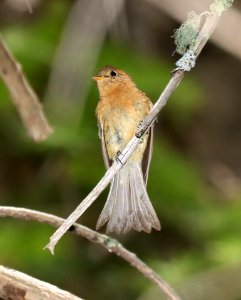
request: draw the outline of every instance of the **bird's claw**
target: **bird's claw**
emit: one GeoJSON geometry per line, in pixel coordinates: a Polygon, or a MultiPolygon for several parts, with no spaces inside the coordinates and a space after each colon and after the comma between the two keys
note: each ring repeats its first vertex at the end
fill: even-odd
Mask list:
{"type": "Polygon", "coordinates": [[[137,129],[139,130],[141,127],[143,123],[142,119],[141,121],[138,122],[137,129]]]}
{"type": "Polygon", "coordinates": [[[121,164],[123,165],[122,161],[121,160],[120,156],[123,156],[121,152],[122,151],[117,151],[116,161],[121,164]]]}

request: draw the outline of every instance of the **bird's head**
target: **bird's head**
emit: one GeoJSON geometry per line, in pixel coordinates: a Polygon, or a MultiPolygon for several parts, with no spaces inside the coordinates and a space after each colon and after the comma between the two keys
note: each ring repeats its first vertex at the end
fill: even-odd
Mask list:
{"type": "Polygon", "coordinates": [[[107,65],[99,71],[96,75],[91,78],[96,81],[98,86],[99,91],[101,94],[110,92],[113,89],[121,87],[123,84],[123,88],[129,86],[129,85],[134,86],[134,84],[128,74],[127,74],[123,71],[112,66],[107,65]]]}

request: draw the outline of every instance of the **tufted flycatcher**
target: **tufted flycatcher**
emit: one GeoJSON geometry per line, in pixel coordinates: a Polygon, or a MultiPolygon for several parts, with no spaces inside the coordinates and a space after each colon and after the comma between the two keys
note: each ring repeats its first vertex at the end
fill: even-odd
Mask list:
{"type": "MultiPolygon", "coordinates": [[[[105,66],[92,78],[97,82],[100,98],[96,111],[99,129],[99,135],[101,139],[103,157],[106,168],[109,168],[115,159],[120,159],[118,156],[136,132],[140,123],[151,109],[152,104],[148,97],[141,91],[136,86],[128,74],[121,70],[111,66],[105,66]]],[[[111,183],[111,185],[107,200],[98,220],[96,227],[98,229],[108,221],[106,232],[126,233],[132,228],[138,231],[144,231],[150,234],[152,227],[160,231],[160,223],[148,196],[146,189],[149,167],[152,153],[153,127],[145,134],[135,150],[121,169],[115,176],[111,183]]]]}

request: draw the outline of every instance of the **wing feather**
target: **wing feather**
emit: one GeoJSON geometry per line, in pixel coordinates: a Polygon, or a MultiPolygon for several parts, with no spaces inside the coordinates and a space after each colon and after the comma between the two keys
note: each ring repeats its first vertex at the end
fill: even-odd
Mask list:
{"type": "Polygon", "coordinates": [[[149,133],[147,144],[144,154],[142,162],[142,169],[144,181],[147,186],[147,184],[148,176],[150,164],[152,156],[153,148],[153,136],[154,126],[153,124],[150,128],[149,133]]]}
{"type": "Polygon", "coordinates": [[[111,161],[108,157],[108,153],[107,152],[105,140],[104,136],[103,129],[100,123],[98,123],[98,134],[101,140],[101,142],[102,152],[104,163],[107,170],[111,165],[111,161]]]}

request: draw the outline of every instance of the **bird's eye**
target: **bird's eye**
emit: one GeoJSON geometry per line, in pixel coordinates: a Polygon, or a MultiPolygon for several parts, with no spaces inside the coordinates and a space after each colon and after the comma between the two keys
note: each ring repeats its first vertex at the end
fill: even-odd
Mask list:
{"type": "Polygon", "coordinates": [[[110,73],[111,76],[114,77],[118,74],[116,72],[112,70],[110,73]]]}

